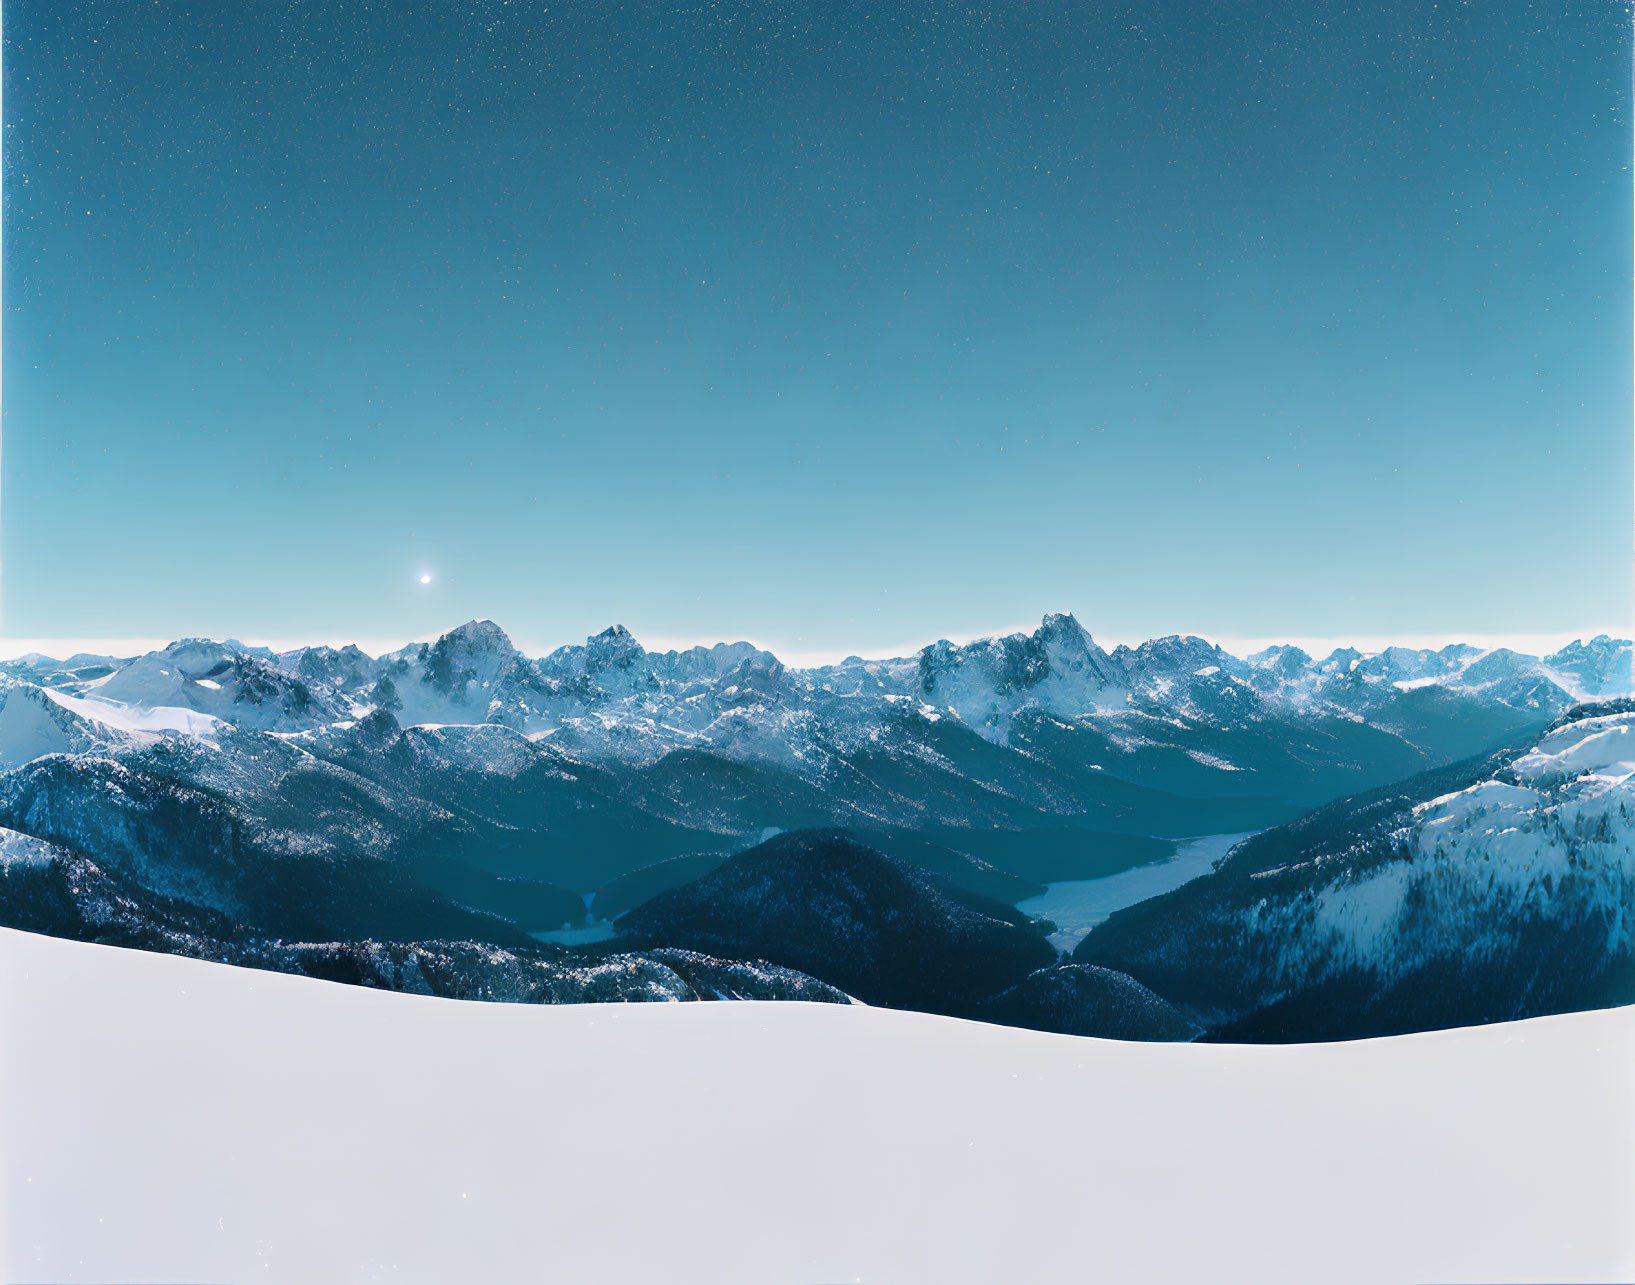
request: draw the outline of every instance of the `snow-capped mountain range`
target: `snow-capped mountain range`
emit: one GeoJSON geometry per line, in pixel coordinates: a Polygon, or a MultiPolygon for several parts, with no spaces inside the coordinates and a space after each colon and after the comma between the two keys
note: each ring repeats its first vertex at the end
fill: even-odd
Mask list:
{"type": "Polygon", "coordinates": [[[618,626],[542,657],[526,657],[488,620],[376,657],[350,646],[285,652],[192,638],[137,657],[27,657],[0,665],[0,921],[14,927],[436,994],[542,1002],[721,995],[852,998],[1119,1038],[1307,1038],[1389,1032],[1621,1002],[1634,993],[1627,922],[1635,907],[1629,643],[1600,636],[1542,658],[1465,646],[1312,656],[1286,645],[1241,658],[1195,636],[1103,649],[1071,616],[1052,615],[1031,633],[925,648],[914,656],[794,669],[748,642],[651,653],[618,626]],[[1049,923],[1017,908],[1056,884],[1092,881],[1169,860],[1189,837],[1247,835],[1208,874],[1115,912],[1054,964],[1049,923]]]}
{"type": "Polygon", "coordinates": [[[1289,645],[1240,658],[1198,637],[1174,636],[1106,650],[1070,615],[1051,615],[1035,630],[962,645],[939,641],[915,655],[795,669],[746,642],[650,653],[620,625],[539,658],[524,656],[493,621],[472,621],[429,642],[373,657],[356,648],[311,647],[280,653],[231,641],[187,639],[135,658],[78,655],[61,661],[32,654],[0,665],[0,767],[38,756],[180,732],[209,740],[220,722],[286,736],[357,722],[379,708],[403,725],[496,723],[585,759],[650,765],[676,749],[695,748],[742,761],[771,762],[813,780],[822,777],[832,752],[870,743],[901,716],[956,720],[994,744],[1017,744],[1018,724],[1048,718],[1103,725],[1115,746],[1138,747],[1154,719],[1222,730],[1275,720],[1340,719],[1396,729],[1402,711],[1435,695],[1519,721],[1547,719],[1580,700],[1633,692],[1630,642],[1601,636],[1544,657],[1458,645],[1435,651],[1392,648],[1368,655],[1344,648],[1318,660],[1289,645]]]}

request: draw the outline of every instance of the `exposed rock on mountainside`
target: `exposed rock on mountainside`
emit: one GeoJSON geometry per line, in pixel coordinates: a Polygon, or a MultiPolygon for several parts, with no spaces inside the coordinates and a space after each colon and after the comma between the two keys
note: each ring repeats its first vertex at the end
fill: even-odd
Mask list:
{"type": "Polygon", "coordinates": [[[1586,643],[1579,639],[1545,659],[1545,664],[1557,674],[1577,685],[1579,694],[1587,698],[1613,696],[1635,692],[1635,649],[1629,640],[1614,639],[1602,633],[1586,643]]]}

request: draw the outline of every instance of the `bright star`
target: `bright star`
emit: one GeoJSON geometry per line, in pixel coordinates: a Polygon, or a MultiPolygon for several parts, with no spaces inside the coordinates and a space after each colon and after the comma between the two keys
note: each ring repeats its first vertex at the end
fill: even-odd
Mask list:
{"type": "Polygon", "coordinates": [[[419,576],[419,582],[423,585],[430,585],[432,578],[429,573],[424,573],[419,576]]]}

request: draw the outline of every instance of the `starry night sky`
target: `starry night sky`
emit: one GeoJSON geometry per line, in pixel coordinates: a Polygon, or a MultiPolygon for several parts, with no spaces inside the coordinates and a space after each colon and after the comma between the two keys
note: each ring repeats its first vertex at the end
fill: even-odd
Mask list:
{"type": "Polygon", "coordinates": [[[872,651],[1074,611],[1097,635],[1415,635],[1617,628],[1631,616],[1630,11],[1624,4],[1414,3],[879,4],[375,3],[10,0],[5,18],[3,628],[10,637],[215,635],[399,639],[487,615],[535,646],[572,640],[618,619],[646,638],[747,636],[792,651],[872,651]]]}

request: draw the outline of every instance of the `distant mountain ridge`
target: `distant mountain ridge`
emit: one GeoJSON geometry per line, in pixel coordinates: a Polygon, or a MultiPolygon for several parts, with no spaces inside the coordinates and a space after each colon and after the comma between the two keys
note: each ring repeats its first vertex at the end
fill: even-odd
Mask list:
{"type": "Polygon", "coordinates": [[[0,665],[0,923],[434,994],[529,1001],[740,996],[878,1001],[1068,1032],[1136,1038],[1316,1038],[1555,1009],[1624,993],[1596,945],[1631,907],[1627,869],[1627,708],[1605,697],[1628,685],[1629,643],[1600,636],[1543,658],[1468,646],[1312,656],[1286,645],[1243,658],[1190,635],[1105,649],[1070,615],[1050,615],[1032,633],[924,648],[914,656],[796,669],[747,642],[652,653],[620,626],[539,658],[524,655],[486,619],[374,658],[355,647],[270,650],[192,638],[137,657],[27,657],[0,665]],[[1206,876],[1114,914],[1066,962],[1018,906],[1056,883],[1101,879],[1169,859],[1187,837],[1259,832],[1206,876]],[[1557,983],[1502,974],[1542,941],[1577,952],[1557,983]],[[1489,833],[1553,836],[1579,854],[1558,870],[1555,850],[1491,846],[1489,833]],[[1443,956],[1415,925],[1486,951],[1473,972],[1443,956]],[[1413,893],[1397,924],[1374,925],[1368,908],[1399,884],[1413,893]],[[1506,910],[1513,886],[1536,911],[1506,910]],[[1477,771],[1502,751],[1500,778],[1477,771]],[[1334,919],[1313,937],[1310,914],[1334,919]]]}
{"type": "MultiPolygon", "coordinates": [[[[1635,693],[1630,643],[1603,635],[1542,658],[1457,644],[1434,651],[1393,647],[1368,655],[1344,648],[1316,660],[1294,647],[1273,647],[1243,659],[1197,637],[1172,636],[1106,651],[1071,614],[1047,615],[1037,630],[960,645],[940,640],[914,655],[796,669],[746,642],[651,653],[620,625],[539,658],[524,656],[493,621],[471,621],[435,639],[372,658],[358,648],[309,647],[278,654],[232,642],[188,638],[135,658],[77,656],[63,662],[36,655],[0,663],[0,679],[41,687],[94,727],[140,732],[131,711],[182,710],[257,730],[290,733],[351,721],[383,708],[405,726],[428,723],[499,723],[589,758],[648,764],[677,749],[693,746],[738,759],[774,762],[808,776],[821,774],[830,750],[856,748],[883,735],[901,710],[960,721],[990,742],[1013,745],[1019,722],[1045,715],[1072,720],[1178,718],[1217,730],[1270,719],[1358,719],[1395,731],[1415,692],[1429,692],[1520,723],[1552,718],[1579,700],[1635,693]]],[[[0,765],[18,762],[30,741],[18,732],[12,749],[0,711],[0,765]]],[[[154,730],[189,730],[160,718],[154,730]]]]}

